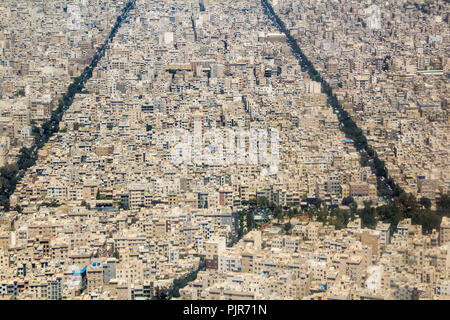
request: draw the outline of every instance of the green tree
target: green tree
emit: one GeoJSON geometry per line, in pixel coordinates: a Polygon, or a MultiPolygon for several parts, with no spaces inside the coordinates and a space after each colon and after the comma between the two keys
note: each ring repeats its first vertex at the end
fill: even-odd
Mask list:
{"type": "Polygon", "coordinates": [[[358,206],[356,202],[352,202],[350,205],[350,210],[354,215],[357,211],[358,206]]]}
{"type": "Polygon", "coordinates": [[[83,206],[89,210],[91,208],[89,204],[84,200],[82,200],[81,205],[82,206],[83,206]]]}
{"type": "Polygon", "coordinates": [[[442,194],[439,199],[438,197],[437,204],[437,209],[443,213],[444,215],[448,215],[450,212],[450,196],[447,192],[447,194],[442,194]]]}
{"type": "Polygon", "coordinates": [[[359,211],[359,213],[361,220],[362,226],[365,227],[373,228],[376,226],[377,216],[377,211],[375,208],[371,207],[371,203],[369,202],[364,202],[364,207],[363,209],[359,211]]]}
{"type": "Polygon", "coordinates": [[[274,217],[278,220],[278,223],[280,223],[282,219],[283,215],[282,214],[282,208],[280,206],[276,205],[273,212],[274,213],[274,217]]]}
{"type": "Polygon", "coordinates": [[[4,211],[10,211],[10,203],[9,199],[5,199],[7,200],[3,200],[0,202],[0,206],[3,207],[4,211]]]}
{"type": "Polygon", "coordinates": [[[424,208],[429,209],[431,208],[431,200],[425,197],[421,197],[420,199],[420,203],[424,208]]]}
{"type": "Polygon", "coordinates": [[[290,208],[287,213],[288,219],[289,217],[289,222],[291,221],[292,217],[294,217],[296,215],[295,210],[298,208],[290,208]]]}
{"type": "Polygon", "coordinates": [[[342,202],[342,206],[343,205],[347,206],[355,202],[354,198],[352,196],[348,196],[348,197],[343,198],[342,202]]]}
{"type": "Polygon", "coordinates": [[[315,207],[319,209],[321,206],[323,202],[320,198],[316,198],[315,201],[314,206],[315,204],[315,207]]]}
{"type": "Polygon", "coordinates": [[[168,300],[169,296],[168,295],[168,290],[163,288],[157,287],[155,288],[155,292],[153,296],[153,299],[158,300],[168,300]]]}
{"type": "Polygon", "coordinates": [[[261,197],[257,197],[256,201],[257,203],[258,208],[264,208],[268,207],[269,203],[268,199],[266,197],[262,196],[261,197]]]}
{"type": "Polygon", "coordinates": [[[329,212],[327,208],[328,207],[323,206],[325,207],[321,207],[317,214],[319,216],[320,216],[326,220],[328,216],[329,212]]]}
{"type": "Polygon", "coordinates": [[[248,210],[246,214],[246,218],[247,230],[250,231],[255,227],[254,213],[253,210],[248,210]]]}
{"type": "Polygon", "coordinates": [[[290,222],[286,222],[288,223],[284,224],[284,230],[287,234],[293,227],[293,226],[290,222]]]}

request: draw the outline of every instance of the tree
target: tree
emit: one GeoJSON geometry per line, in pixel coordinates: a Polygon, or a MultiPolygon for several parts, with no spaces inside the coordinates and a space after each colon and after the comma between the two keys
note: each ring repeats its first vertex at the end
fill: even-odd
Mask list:
{"type": "Polygon", "coordinates": [[[249,198],[248,205],[251,207],[255,207],[257,204],[257,200],[255,198],[251,198],[250,200],[249,198]]]}
{"type": "Polygon", "coordinates": [[[276,205],[274,209],[274,216],[278,221],[279,224],[282,218],[282,208],[280,206],[276,205]]]}
{"type": "Polygon", "coordinates": [[[256,205],[257,203],[258,208],[263,208],[268,207],[269,202],[266,197],[262,196],[261,197],[257,197],[256,201],[256,205]]]}
{"type": "Polygon", "coordinates": [[[319,209],[321,206],[323,201],[319,198],[316,198],[315,201],[314,206],[315,204],[315,207],[319,209]]]}
{"type": "Polygon", "coordinates": [[[181,296],[180,295],[179,290],[184,287],[189,283],[195,280],[196,280],[198,272],[204,269],[206,265],[204,259],[201,259],[199,266],[197,269],[191,272],[186,276],[182,278],[176,279],[173,281],[173,285],[171,287],[167,292],[168,298],[175,297],[177,298],[181,296]]]}
{"type": "MultiPolygon", "coordinates": [[[[34,165],[37,157],[37,150],[43,147],[52,135],[58,131],[60,121],[64,112],[72,103],[76,94],[82,92],[86,81],[92,77],[92,71],[97,65],[100,59],[104,56],[106,48],[108,47],[108,42],[105,42],[94,55],[89,66],[85,68],[82,74],[74,79],[73,83],[69,85],[67,91],[58,102],[58,107],[52,111],[50,120],[44,123],[40,129],[35,126],[36,122],[32,120],[31,125],[33,126],[32,133],[34,140],[34,145],[29,148],[21,148],[16,165],[6,165],[0,168],[0,194],[3,198],[9,198],[14,191],[19,180],[23,177],[25,170],[34,165]]],[[[110,34],[107,41],[112,40],[121,24],[128,14],[131,8],[133,8],[135,1],[131,1],[126,5],[121,17],[120,15],[110,34]]],[[[9,210],[9,200],[2,200],[1,204],[5,210],[9,210]]],[[[19,95],[25,95],[25,91],[21,89],[16,93],[19,95]]],[[[78,130],[79,124],[74,124],[74,130],[78,130]]]]}
{"type": "Polygon", "coordinates": [[[289,219],[289,223],[291,220],[293,216],[294,218],[295,213],[294,209],[298,209],[296,208],[290,208],[288,211],[287,215],[289,219]]]}
{"type": "Polygon", "coordinates": [[[34,165],[36,158],[33,154],[31,150],[31,148],[26,148],[24,147],[20,149],[20,152],[19,159],[17,163],[20,170],[25,170],[33,165],[34,165]]]}
{"type": "Polygon", "coordinates": [[[362,209],[359,213],[361,220],[362,226],[372,228],[376,227],[377,210],[375,208],[371,207],[371,203],[369,202],[364,202],[364,209],[362,209]]]}
{"type": "Polygon", "coordinates": [[[324,223],[326,223],[328,216],[328,209],[326,207],[322,207],[317,214],[317,221],[324,223]]]}
{"type": "Polygon", "coordinates": [[[350,205],[350,209],[352,213],[356,213],[357,211],[358,206],[356,202],[354,200],[350,205]]]}
{"type": "Polygon", "coordinates": [[[410,193],[403,193],[393,201],[395,204],[399,205],[405,214],[406,215],[411,212],[415,210],[419,209],[419,204],[416,199],[414,195],[410,193]]]}
{"type": "Polygon", "coordinates": [[[440,225],[442,217],[437,214],[437,213],[427,209],[423,210],[421,210],[417,213],[416,222],[417,223],[421,225],[422,225],[423,231],[423,232],[428,233],[429,233],[434,229],[438,229],[440,225]]]}
{"type": "Polygon", "coordinates": [[[6,211],[10,211],[10,202],[7,198],[7,200],[4,200],[0,202],[0,206],[3,207],[4,210],[6,211]]]}
{"type": "Polygon", "coordinates": [[[437,200],[437,208],[440,212],[441,210],[443,214],[448,215],[450,212],[450,196],[447,192],[447,194],[440,195],[442,196],[437,200]]]}
{"type": "Polygon", "coordinates": [[[347,206],[355,202],[354,198],[352,196],[348,196],[348,197],[343,198],[342,202],[342,206],[343,205],[347,206]]]}
{"type": "Polygon", "coordinates": [[[161,287],[156,287],[155,290],[155,294],[154,292],[153,298],[156,300],[168,300],[168,293],[167,289],[159,288],[161,287]]]}
{"type": "Polygon", "coordinates": [[[290,222],[286,222],[288,223],[284,224],[284,230],[287,234],[293,227],[293,226],[290,222]]]}
{"type": "Polygon", "coordinates": [[[42,202],[40,206],[45,207],[58,207],[61,205],[56,201],[54,200],[50,202],[42,202]]]}
{"type": "Polygon", "coordinates": [[[247,230],[250,231],[254,228],[255,225],[254,216],[253,210],[248,210],[246,214],[246,218],[247,230]]]}
{"type": "Polygon", "coordinates": [[[81,205],[82,206],[83,206],[89,210],[90,209],[90,205],[84,200],[82,200],[81,205]]]}
{"type": "Polygon", "coordinates": [[[230,232],[228,235],[229,241],[229,245],[227,246],[231,247],[235,245],[238,241],[238,237],[234,234],[230,232]]]}
{"type": "Polygon", "coordinates": [[[335,226],[337,230],[344,228],[345,228],[349,221],[349,213],[346,209],[345,211],[339,208],[336,208],[332,213],[332,218],[331,216],[328,220],[330,224],[335,226]]]}
{"type": "Polygon", "coordinates": [[[429,209],[431,208],[431,200],[425,197],[421,197],[420,199],[420,203],[424,208],[429,209]]]}

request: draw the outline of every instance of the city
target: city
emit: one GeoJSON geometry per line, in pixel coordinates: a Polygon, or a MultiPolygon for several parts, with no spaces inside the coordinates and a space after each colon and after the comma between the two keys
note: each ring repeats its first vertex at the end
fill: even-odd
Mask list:
{"type": "Polygon", "coordinates": [[[3,0],[0,7],[0,300],[450,300],[450,161],[449,82],[450,67],[448,22],[450,5],[447,1],[315,0],[118,0],[3,0]]]}

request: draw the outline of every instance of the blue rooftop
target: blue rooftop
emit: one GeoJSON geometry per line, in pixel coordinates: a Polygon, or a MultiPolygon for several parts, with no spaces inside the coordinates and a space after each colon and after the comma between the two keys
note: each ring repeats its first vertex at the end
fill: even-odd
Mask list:
{"type": "Polygon", "coordinates": [[[80,270],[72,270],[72,274],[81,274],[85,272],[87,268],[87,264],[85,267],[84,265],[84,268],[80,270]]]}

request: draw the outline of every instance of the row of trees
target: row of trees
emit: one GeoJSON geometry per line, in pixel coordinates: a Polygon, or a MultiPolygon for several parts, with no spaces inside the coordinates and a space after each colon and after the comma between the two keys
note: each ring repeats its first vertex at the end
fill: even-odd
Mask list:
{"type": "Polygon", "coordinates": [[[292,227],[290,223],[290,219],[300,213],[299,208],[294,206],[283,207],[279,205],[274,202],[269,200],[265,197],[256,197],[258,198],[253,198],[248,201],[242,201],[242,204],[247,208],[240,211],[239,214],[240,219],[239,223],[238,234],[238,240],[243,236],[245,232],[248,232],[258,227],[258,226],[255,220],[255,214],[262,214],[266,217],[270,216],[277,220],[278,223],[281,223],[286,217],[289,218],[289,222],[284,225],[285,231],[289,231],[292,227]],[[245,220],[245,226],[243,225],[245,220]]]}
{"type": "Polygon", "coordinates": [[[86,81],[92,77],[92,70],[94,70],[100,60],[104,56],[108,42],[112,40],[126,17],[135,4],[135,0],[128,2],[122,11],[122,13],[118,18],[107,40],[93,57],[90,64],[86,67],[81,75],[75,78],[68,88],[67,91],[59,101],[56,109],[52,111],[50,119],[43,124],[40,128],[34,126],[31,131],[34,138],[33,145],[29,148],[25,147],[21,148],[18,159],[17,164],[8,164],[0,168],[0,206],[5,210],[9,210],[9,198],[14,191],[17,184],[24,175],[27,169],[33,166],[37,160],[38,150],[41,149],[54,133],[58,132],[60,122],[64,113],[70,106],[73,102],[75,95],[83,90],[85,85],[86,81]]]}
{"type": "MultiPolygon", "coordinates": [[[[377,185],[378,193],[388,201],[388,204],[373,210],[367,204],[359,213],[365,225],[370,226],[375,225],[377,218],[395,225],[403,218],[411,218],[413,223],[417,223],[423,226],[424,231],[429,231],[439,225],[443,215],[448,215],[448,212],[439,208],[435,211],[430,210],[430,205],[421,203],[424,201],[428,203],[424,198],[420,203],[413,195],[407,194],[404,191],[389,175],[384,161],[380,159],[376,151],[369,145],[363,132],[350,117],[347,111],[343,109],[329,84],[323,78],[304,54],[282,20],[277,15],[267,0],[260,0],[263,6],[266,14],[270,17],[279,30],[286,35],[288,43],[301,66],[303,71],[307,71],[312,80],[313,80],[321,83],[323,92],[327,95],[328,104],[333,108],[338,117],[341,129],[345,134],[347,138],[352,140],[356,149],[358,150],[361,156],[361,164],[364,166],[370,166],[377,178],[377,185]]],[[[334,219],[339,226],[347,220],[344,217],[334,219]]],[[[448,195],[443,195],[440,201],[447,199],[448,195]]]]}
{"type": "Polygon", "coordinates": [[[187,286],[189,282],[196,280],[198,272],[206,269],[206,263],[204,257],[200,255],[200,262],[199,267],[195,270],[189,273],[187,276],[180,278],[174,280],[171,287],[167,289],[156,287],[153,296],[153,300],[169,300],[174,297],[177,298],[181,296],[179,290],[187,286]]]}
{"type": "Polygon", "coordinates": [[[345,134],[347,138],[352,140],[356,149],[360,152],[361,156],[362,165],[370,165],[378,180],[378,188],[379,194],[390,200],[394,196],[398,196],[402,191],[401,189],[388,174],[384,161],[380,159],[375,151],[368,144],[367,139],[362,131],[351,118],[346,110],[345,111],[339,103],[336,95],[332,93],[332,89],[326,80],[318,72],[299,47],[296,40],[290,33],[283,22],[274,11],[272,7],[267,0],[261,0],[266,13],[272,20],[280,31],[286,35],[288,43],[302,68],[302,70],[308,72],[310,78],[314,81],[320,82],[322,86],[322,90],[327,96],[328,103],[334,110],[338,117],[341,129],[345,134]]]}
{"type": "Polygon", "coordinates": [[[238,232],[238,236],[234,243],[238,241],[245,233],[257,227],[254,219],[254,215],[262,210],[265,210],[280,222],[288,218],[288,222],[284,224],[284,231],[289,232],[292,227],[290,223],[291,218],[300,214],[305,214],[310,219],[314,219],[325,224],[333,225],[338,229],[345,228],[349,222],[354,220],[360,216],[362,227],[375,228],[378,221],[383,221],[391,224],[392,231],[395,231],[396,227],[400,221],[406,218],[410,218],[413,224],[417,224],[422,225],[423,232],[429,233],[434,229],[438,229],[443,216],[450,217],[450,194],[443,194],[437,201],[437,210],[431,210],[431,201],[426,198],[416,199],[414,195],[406,193],[402,194],[389,203],[375,208],[370,201],[365,201],[363,208],[359,209],[353,197],[347,197],[343,199],[342,204],[348,206],[349,210],[334,206],[329,207],[323,203],[319,198],[314,203],[302,209],[296,206],[282,207],[264,197],[259,197],[243,203],[248,207],[239,213],[240,218],[238,232]]]}
{"type": "Polygon", "coordinates": [[[375,208],[370,201],[365,201],[363,209],[358,209],[355,200],[351,197],[344,198],[342,202],[343,205],[349,206],[349,210],[344,210],[340,208],[333,208],[329,209],[322,208],[317,211],[312,210],[314,216],[317,214],[317,220],[335,225],[337,229],[344,228],[350,220],[354,220],[356,216],[359,216],[363,227],[375,228],[377,221],[383,221],[391,224],[392,231],[395,231],[397,224],[402,220],[406,218],[410,218],[413,224],[417,224],[422,225],[423,232],[428,233],[434,229],[438,229],[443,216],[450,216],[450,198],[449,194],[443,194],[437,201],[437,206],[436,210],[431,210],[431,203],[430,199],[422,197],[418,201],[414,195],[407,193],[403,193],[391,202],[375,208]]]}

